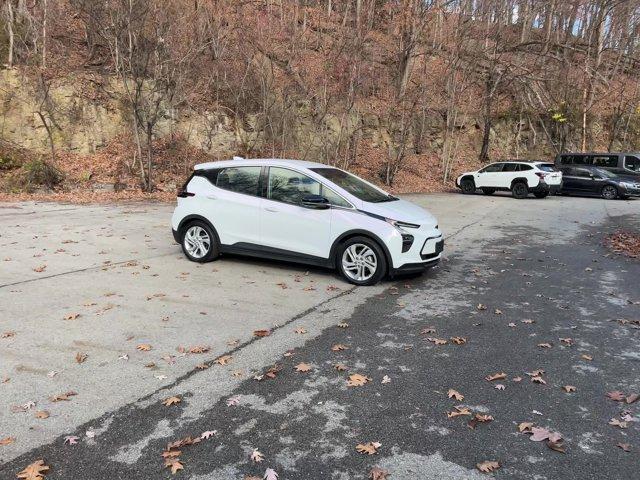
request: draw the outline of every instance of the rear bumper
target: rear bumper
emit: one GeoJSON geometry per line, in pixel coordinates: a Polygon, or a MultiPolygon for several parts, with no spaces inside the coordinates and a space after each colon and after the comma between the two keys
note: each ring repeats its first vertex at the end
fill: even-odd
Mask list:
{"type": "Polygon", "coordinates": [[[559,193],[562,189],[562,182],[558,184],[549,185],[549,184],[543,182],[539,182],[539,184],[535,187],[530,189],[531,193],[547,192],[553,195],[559,193]]]}

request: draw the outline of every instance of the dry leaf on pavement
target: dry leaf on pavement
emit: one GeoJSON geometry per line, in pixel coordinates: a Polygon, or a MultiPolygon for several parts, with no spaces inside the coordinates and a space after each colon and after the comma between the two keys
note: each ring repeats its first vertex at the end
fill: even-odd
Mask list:
{"type": "Polygon", "coordinates": [[[136,349],[140,351],[150,351],[152,348],[153,347],[149,344],[140,344],[136,346],[136,349]]]}
{"type": "Polygon", "coordinates": [[[487,375],[489,376],[485,377],[485,380],[489,381],[493,381],[501,379],[505,379],[507,376],[507,374],[503,372],[499,373],[498,373],[491,375],[487,375]]]}
{"type": "Polygon", "coordinates": [[[499,462],[493,461],[485,461],[481,463],[478,463],[476,466],[478,470],[484,473],[488,473],[492,472],[497,469],[501,467],[500,466],[499,462]]]}
{"type": "Polygon", "coordinates": [[[179,470],[183,470],[184,469],[183,465],[179,459],[175,458],[166,458],[165,461],[165,468],[170,468],[172,474],[176,474],[179,470]]]}
{"type": "Polygon", "coordinates": [[[259,329],[261,330],[257,330],[253,331],[253,335],[257,337],[265,337],[270,335],[270,330],[264,329],[259,329]]]}
{"type": "Polygon", "coordinates": [[[367,477],[371,480],[387,480],[387,477],[390,475],[389,472],[378,467],[373,467],[369,473],[369,477],[367,477]]]}
{"type": "Polygon", "coordinates": [[[17,478],[25,480],[43,480],[50,467],[44,464],[44,460],[40,459],[29,465],[23,470],[17,474],[17,478]]]}
{"type": "Polygon", "coordinates": [[[472,413],[467,407],[457,407],[457,406],[453,408],[456,410],[447,413],[447,417],[450,418],[454,418],[459,416],[463,416],[467,415],[471,417],[472,413]]]}
{"type": "Polygon", "coordinates": [[[162,404],[166,406],[169,406],[177,404],[181,402],[182,401],[180,397],[174,396],[173,396],[163,400],[162,404]]]}
{"type": "Polygon", "coordinates": [[[78,364],[82,364],[86,360],[88,356],[86,353],[78,352],[76,353],[75,359],[78,364]]]}
{"type": "Polygon", "coordinates": [[[48,411],[44,411],[38,411],[34,413],[35,418],[41,419],[45,419],[49,417],[50,415],[48,411]]]}
{"type": "Polygon", "coordinates": [[[577,390],[575,386],[570,385],[566,385],[562,387],[565,391],[567,393],[571,393],[576,391],[577,390]]]}
{"type": "Polygon", "coordinates": [[[453,389],[449,389],[447,394],[448,396],[448,398],[455,398],[455,400],[460,401],[464,400],[464,396],[457,391],[453,389]]]}
{"type": "Polygon", "coordinates": [[[355,387],[362,386],[372,380],[368,377],[364,376],[360,374],[352,374],[347,381],[348,386],[355,387]]]}
{"type": "Polygon", "coordinates": [[[53,402],[65,401],[69,401],[70,399],[69,397],[77,395],[77,393],[73,391],[70,391],[65,393],[56,395],[49,398],[50,401],[53,402]]]}
{"type": "Polygon", "coordinates": [[[259,450],[255,449],[254,449],[250,455],[250,458],[253,462],[258,463],[264,461],[264,456],[259,450]]]}
{"type": "Polygon", "coordinates": [[[296,371],[301,372],[308,372],[313,368],[309,364],[302,362],[295,366],[296,371]]]}
{"type": "Polygon", "coordinates": [[[220,365],[225,365],[229,364],[232,359],[232,356],[230,355],[225,355],[216,359],[215,362],[216,363],[220,365]]]}
{"type": "Polygon", "coordinates": [[[276,471],[270,468],[267,468],[263,477],[263,480],[278,480],[279,475],[278,475],[276,471]]]}
{"type": "Polygon", "coordinates": [[[359,453],[371,455],[375,454],[380,447],[381,447],[381,443],[377,442],[368,442],[364,444],[360,444],[356,445],[356,449],[359,453]]]}
{"type": "Polygon", "coordinates": [[[332,352],[333,351],[343,351],[349,348],[345,345],[341,344],[336,344],[331,347],[332,352]]]}
{"type": "Polygon", "coordinates": [[[15,442],[15,437],[7,437],[0,439],[0,446],[5,446],[15,442]]]}

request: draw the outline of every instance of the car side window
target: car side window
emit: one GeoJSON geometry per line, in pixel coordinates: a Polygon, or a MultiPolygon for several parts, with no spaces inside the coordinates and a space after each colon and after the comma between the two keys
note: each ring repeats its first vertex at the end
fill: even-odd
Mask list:
{"type": "Polygon", "coordinates": [[[482,169],[479,173],[490,173],[501,172],[503,168],[504,164],[500,163],[496,163],[488,166],[482,169]]]}
{"type": "Polygon", "coordinates": [[[640,172],[640,158],[639,158],[635,156],[631,156],[627,155],[625,158],[624,163],[624,167],[629,170],[637,172],[640,172]]]}
{"type": "Polygon", "coordinates": [[[317,195],[321,195],[321,184],[312,178],[293,170],[277,167],[269,167],[268,199],[293,204],[300,204],[304,196],[312,194],[317,195]]]}
{"type": "Polygon", "coordinates": [[[586,155],[573,155],[573,161],[570,163],[577,165],[592,165],[592,158],[586,155]]]}
{"type": "Polygon", "coordinates": [[[261,167],[258,166],[254,167],[232,167],[223,169],[218,172],[216,180],[216,186],[222,189],[244,194],[257,196],[258,192],[261,169],[261,167]]]}
{"type": "Polygon", "coordinates": [[[519,164],[518,172],[519,171],[528,171],[533,169],[534,168],[530,165],[523,164],[519,164]]]}
{"type": "Polygon", "coordinates": [[[591,178],[592,174],[592,172],[586,169],[582,169],[576,168],[578,169],[573,169],[573,175],[577,177],[584,178],[591,178]]]}
{"type": "Polygon", "coordinates": [[[594,166],[605,167],[613,168],[618,166],[618,155],[608,155],[606,156],[596,156],[592,157],[592,163],[594,166]]]}
{"type": "Polygon", "coordinates": [[[520,165],[513,163],[505,163],[503,168],[502,171],[503,172],[514,172],[518,171],[518,166],[520,165]]]}
{"type": "Polygon", "coordinates": [[[343,207],[348,208],[352,208],[352,205],[339,195],[323,185],[322,184],[321,191],[321,195],[328,200],[331,205],[343,207]]]}

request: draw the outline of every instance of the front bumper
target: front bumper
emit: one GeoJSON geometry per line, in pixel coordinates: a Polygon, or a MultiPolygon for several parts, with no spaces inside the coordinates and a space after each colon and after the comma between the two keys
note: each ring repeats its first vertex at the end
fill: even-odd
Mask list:
{"type": "Polygon", "coordinates": [[[620,186],[619,191],[621,196],[640,196],[640,188],[636,187],[628,187],[620,186]]]}
{"type": "Polygon", "coordinates": [[[177,230],[173,229],[172,230],[173,237],[176,243],[180,244],[182,240],[177,230]]]}
{"type": "Polygon", "coordinates": [[[408,251],[403,252],[401,256],[394,259],[393,266],[389,272],[391,276],[402,274],[420,273],[427,269],[436,265],[440,262],[444,248],[444,240],[442,234],[437,230],[431,230],[431,235],[417,235],[408,251]]]}

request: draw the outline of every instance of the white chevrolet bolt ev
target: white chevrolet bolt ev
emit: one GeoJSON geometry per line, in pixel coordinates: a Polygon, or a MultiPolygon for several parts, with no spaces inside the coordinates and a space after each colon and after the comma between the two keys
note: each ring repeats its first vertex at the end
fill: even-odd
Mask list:
{"type": "Polygon", "coordinates": [[[347,281],[357,285],[373,285],[386,275],[420,272],[439,263],[443,249],[443,236],[433,215],[419,206],[391,195],[370,183],[342,170],[319,163],[291,160],[267,159],[251,160],[236,159],[195,165],[193,173],[178,194],[177,204],[172,219],[173,234],[188,259],[197,262],[211,261],[221,254],[229,253],[296,262],[338,269],[347,281]]]}

